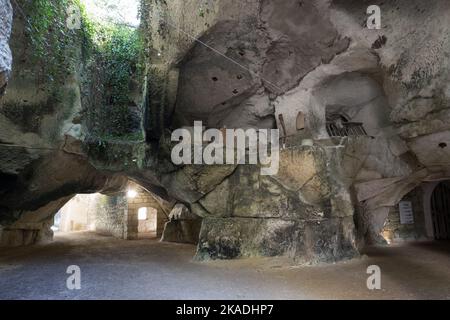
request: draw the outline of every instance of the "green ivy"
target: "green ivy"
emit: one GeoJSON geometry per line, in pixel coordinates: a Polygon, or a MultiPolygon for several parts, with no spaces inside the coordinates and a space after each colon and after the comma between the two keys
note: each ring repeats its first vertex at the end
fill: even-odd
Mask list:
{"type": "Polygon", "coordinates": [[[129,91],[129,83],[132,76],[139,77],[142,73],[143,66],[140,62],[140,55],[142,51],[142,44],[141,39],[137,29],[122,25],[99,25],[96,30],[95,39],[97,46],[97,59],[103,62],[103,71],[105,74],[105,81],[104,85],[108,94],[107,103],[111,105],[121,105],[129,103],[128,95],[129,91]]]}
{"type": "MultiPolygon", "coordinates": [[[[134,103],[129,100],[131,79],[142,79],[144,72],[144,42],[140,30],[128,26],[95,22],[89,18],[84,7],[79,0],[18,0],[17,4],[26,21],[25,34],[28,40],[28,49],[32,54],[31,66],[42,75],[41,79],[46,81],[41,86],[49,88],[56,94],[69,75],[74,74],[77,70],[81,70],[87,97],[83,103],[89,118],[88,131],[97,136],[129,137],[130,132],[128,130],[132,121],[129,107],[134,103]],[[68,8],[74,5],[79,7],[81,15],[81,29],[72,30],[66,25],[69,15],[68,8]],[[49,83],[54,84],[50,88],[49,83]]],[[[136,136],[133,132],[131,137],[136,136]]]]}
{"type": "Polygon", "coordinates": [[[87,78],[85,80],[86,93],[89,97],[84,109],[88,120],[87,124],[90,134],[99,139],[115,140],[120,139],[127,141],[140,135],[130,131],[133,121],[133,116],[130,111],[130,107],[135,103],[130,100],[130,84],[133,79],[142,82],[145,62],[144,57],[143,42],[140,30],[127,26],[108,23],[91,23],[92,37],[92,47],[90,51],[90,59],[86,69],[87,78]]]}
{"type": "Polygon", "coordinates": [[[84,29],[72,30],[68,28],[66,24],[67,18],[67,7],[74,5],[79,5],[78,0],[23,0],[18,2],[19,9],[19,13],[28,13],[23,17],[26,21],[25,26],[25,35],[29,40],[29,49],[32,54],[33,63],[37,65],[42,65],[42,73],[46,76],[45,81],[51,83],[64,80],[67,76],[75,71],[78,58],[78,49],[77,45],[84,36],[84,29]],[[43,60],[45,64],[40,64],[43,60]]]}

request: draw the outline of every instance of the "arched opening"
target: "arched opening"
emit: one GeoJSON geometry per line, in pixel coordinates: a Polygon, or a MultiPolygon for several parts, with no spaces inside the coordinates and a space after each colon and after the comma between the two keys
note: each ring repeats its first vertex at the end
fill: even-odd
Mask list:
{"type": "Polygon", "coordinates": [[[125,219],[127,207],[127,199],[123,192],[116,193],[118,194],[105,195],[97,193],[93,194],[78,194],[69,201],[58,211],[54,217],[54,222],[52,229],[56,237],[77,232],[94,232],[98,234],[120,238],[124,238],[128,226],[125,219]]]}
{"type": "MultiPolygon", "coordinates": [[[[316,103],[321,109],[325,111],[326,131],[329,137],[364,136],[368,135],[374,137],[379,136],[385,128],[390,126],[390,122],[387,116],[388,112],[386,108],[388,104],[385,93],[379,82],[375,80],[373,76],[357,72],[352,72],[333,77],[325,81],[314,93],[316,103]]],[[[321,134],[325,139],[325,133],[321,134]]]]}
{"type": "Polygon", "coordinates": [[[387,214],[382,231],[382,236],[389,244],[393,243],[414,242],[428,240],[431,238],[428,234],[427,229],[427,225],[424,202],[424,195],[426,192],[423,187],[424,186],[419,185],[404,195],[396,205],[388,208],[387,210],[387,214]]]}
{"type": "Polygon", "coordinates": [[[129,182],[126,190],[106,195],[98,193],[94,194],[78,194],[71,199],[55,214],[52,229],[56,236],[77,232],[92,232],[102,235],[128,240],[151,239],[160,239],[163,233],[165,224],[169,221],[167,209],[163,203],[159,202],[156,196],[152,194],[136,183],[129,182]]]}
{"type": "Polygon", "coordinates": [[[431,196],[431,201],[430,205],[431,211],[431,216],[434,238],[437,240],[450,240],[450,180],[440,182],[435,188],[431,196]]]}
{"type": "Polygon", "coordinates": [[[90,195],[78,195],[76,196],[57,212],[54,218],[54,223],[51,229],[55,232],[63,233],[82,231],[95,231],[95,209],[94,205],[95,198],[99,195],[95,194],[90,195]]]}
{"type": "Polygon", "coordinates": [[[395,207],[390,208],[382,233],[384,238],[389,242],[400,242],[408,240],[450,240],[450,180],[442,179],[424,182],[405,195],[395,207]]]}

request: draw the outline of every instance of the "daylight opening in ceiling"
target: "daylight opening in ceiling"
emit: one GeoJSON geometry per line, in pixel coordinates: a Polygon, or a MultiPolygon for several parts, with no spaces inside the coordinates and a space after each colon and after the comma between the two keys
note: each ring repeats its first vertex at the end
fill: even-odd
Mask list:
{"type": "Polygon", "coordinates": [[[139,18],[139,0],[80,0],[85,5],[88,15],[92,18],[104,22],[108,22],[118,24],[122,24],[134,27],[138,26],[140,21],[139,18]]]}

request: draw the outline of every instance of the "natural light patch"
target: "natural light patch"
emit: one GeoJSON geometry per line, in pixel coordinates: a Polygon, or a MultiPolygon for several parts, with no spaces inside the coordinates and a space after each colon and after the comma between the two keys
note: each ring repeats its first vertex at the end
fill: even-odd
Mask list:
{"type": "Polygon", "coordinates": [[[80,0],[85,5],[87,12],[91,19],[99,20],[104,22],[108,22],[136,27],[139,25],[139,13],[138,15],[139,0],[80,0]]]}
{"type": "Polygon", "coordinates": [[[148,209],[144,207],[138,210],[138,220],[143,221],[143,220],[147,220],[147,215],[148,209]]]}

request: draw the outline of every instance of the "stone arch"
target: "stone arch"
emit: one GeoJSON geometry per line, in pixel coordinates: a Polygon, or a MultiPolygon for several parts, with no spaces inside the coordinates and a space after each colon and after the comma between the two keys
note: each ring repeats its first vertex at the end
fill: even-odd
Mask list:
{"type": "MultiPolygon", "coordinates": [[[[281,113],[286,121],[285,125],[288,137],[297,134],[296,125],[296,115],[301,111],[305,116],[305,129],[300,133],[304,138],[320,140],[321,139],[330,139],[326,129],[326,113],[336,113],[347,114],[349,121],[362,122],[362,119],[370,117],[366,110],[371,110],[370,106],[379,103],[374,107],[377,122],[369,121],[368,135],[378,135],[382,128],[390,125],[387,116],[388,112],[382,112],[388,103],[380,76],[383,72],[379,66],[377,57],[370,50],[360,49],[351,49],[339,55],[328,64],[319,66],[313,71],[306,75],[297,87],[278,97],[274,102],[276,120],[281,113]]],[[[276,124],[281,127],[280,123],[276,124]]]]}
{"type": "MultiPolygon", "coordinates": [[[[357,130],[350,130],[357,134],[363,135],[366,133],[371,136],[378,136],[382,134],[383,129],[390,126],[390,122],[387,115],[390,114],[386,108],[388,103],[386,95],[381,85],[369,74],[358,72],[350,72],[329,78],[322,83],[313,93],[315,103],[323,109],[322,114],[326,121],[332,115],[342,115],[350,124],[359,124],[357,130]]],[[[322,127],[319,135],[325,137],[322,127]]]]}

